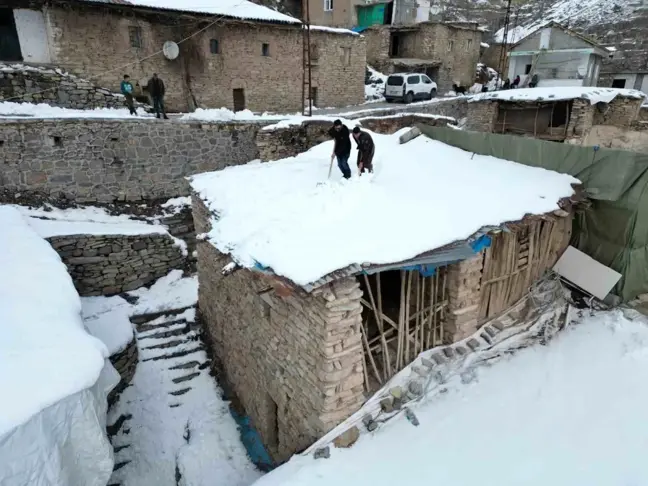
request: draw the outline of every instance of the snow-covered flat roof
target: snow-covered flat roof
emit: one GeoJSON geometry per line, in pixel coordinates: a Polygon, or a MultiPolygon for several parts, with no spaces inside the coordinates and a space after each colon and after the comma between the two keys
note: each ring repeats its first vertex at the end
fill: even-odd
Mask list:
{"type": "Polygon", "coordinates": [[[82,322],[80,299],[63,263],[48,243],[31,229],[26,220],[15,208],[0,205],[0,389],[5,391],[6,397],[0,405],[0,436],[25,422],[40,411],[66,397],[92,386],[96,382],[108,353],[104,344],[86,332],[82,322]]]}
{"type": "MultiPolygon", "coordinates": [[[[491,157],[472,154],[422,136],[400,146],[398,133],[393,135],[372,134],[376,146],[375,173],[343,181],[337,167],[333,167],[331,182],[327,182],[333,142],[325,142],[298,156],[268,163],[254,162],[192,177],[191,186],[218,217],[206,239],[243,266],[250,267],[262,265],[303,287],[334,271],[356,264],[384,264],[400,262],[451,243],[467,239],[486,226],[519,220],[528,214],[543,214],[558,209],[558,201],[573,194],[572,184],[579,182],[570,176],[491,157]]],[[[355,173],[355,149],[349,164],[355,173]]]]}
{"type": "Polygon", "coordinates": [[[218,15],[226,17],[274,22],[293,23],[301,23],[298,19],[263,6],[246,0],[191,0],[184,2],[177,0],[128,0],[133,5],[161,9],[218,15]]]}
{"type": "Polygon", "coordinates": [[[563,87],[529,88],[504,90],[483,93],[472,96],[468,102],[491,100],[514,101],[547,101],[577,99],[584,99],[588,100],[593,104],[600,102],[608,103],[618,96],[637,99],[644,98],[645,94],[637,90],[629,89],[604,88],[598,87],[584,87],[567,86],[563,87]]]}

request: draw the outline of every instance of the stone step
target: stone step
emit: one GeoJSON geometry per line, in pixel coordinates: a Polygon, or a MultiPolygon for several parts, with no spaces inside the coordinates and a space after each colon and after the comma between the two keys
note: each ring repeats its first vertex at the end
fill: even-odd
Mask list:
{"type": "Polygon", "coordinates": [[[192,308],[195,306],[189,306],[181,308],[165,310],[163,311],[151,313],[141,314],[133,316],[129,319],[135,324],[143,324],[164,316],[164,317],[168,316],[170,317],[175,316],[182,313],[187,310],[192,308]]]}
{"type": "Polygon", "coordinates": [[[189,369],[194,368],[201,365],[202,364],[198,361],[190,361],[185,363],[184,363],[170,367],[167,369],[172,370],[189,369]]]}
{"type": "Polygon", "coordinates": [[[176,396],[180,396],[185,394],[191,390],[193,388],[189,387],[187,387],[174,391],[168,393],[171,395],[176,396]]]}
{"type": "Polygon", "coordinates": [[[114,423],[114,424],[106,426],[106,430],[109,437],[114,437],[121,430],[123,426],[128,420],[132,419],[132,414],[121,414],[114,423]]]}
{"type": "Polygon", "coordinates": [[[195,347],[185,350],[153,357],[143,359],[142,362],[150,361],[154,361],[166,359],[171,359],[186,356],[193,353],[200,351],[204,351],[205,349],[204,345],[199,345],[195,347]]]}
{"type": "MultiPolygon", "coordinates": [[[[180,324],[188,324],[188,320],[184,319],[176,319],[169,321],[165,321],[158,324],[136,324],[136,328],[138,333],[143,333],[154,330],[157,330],[161,328],[165,328],[180,324]]],[[[138,336],[138,339],[146,338],[148,335],[146,336],[138,336]]]]}
{"type": "Polygon", "coordinates": [[[172,379],[173,383],[178,384],[183,382],[192,380],[200,375],[200,372],[194,372],[194,373],[176,378],[172,379]]]}

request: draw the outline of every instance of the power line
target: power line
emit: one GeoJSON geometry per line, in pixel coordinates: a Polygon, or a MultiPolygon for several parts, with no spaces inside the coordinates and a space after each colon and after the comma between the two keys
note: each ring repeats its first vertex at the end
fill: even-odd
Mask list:
{"type": "MultiPolygon", "coordinates": [[[[163,48],[146,57],[136,60],[125,65],[102,72],[94,76],[96,78],[112,73],[116,71],[120,71],[128,67],[145,61],[162,53],[163,53],[163,48]]],[[[190,39],[211,27],[217,23],[223,18],[229,16],[226,14],[222,14],[206,26],[177,42],[178,45],[190,39]]],[[[32,96],[36,94],[40,94],[60,88],[57,85],[56,86],[39,91],[26,93],[24,95],[16,96],[2,100],[4,103],[12,100],[24,98],[26,96],[32,96]]],[[[248,1],[249,0],[242,0],[238,3],[230,8],[234,9],[240,5],[248,1]]]]}

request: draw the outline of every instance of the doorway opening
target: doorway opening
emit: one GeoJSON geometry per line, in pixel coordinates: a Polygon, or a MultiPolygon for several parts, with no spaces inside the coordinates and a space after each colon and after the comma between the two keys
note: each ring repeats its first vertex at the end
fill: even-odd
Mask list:
{"type": "Polygon", "coordinates": [[[246,104],[244,88],[239,88],[237,89],[233,89],[233,107],[235,112],[245,110],[246,104]]]}
{"type": "Polygon", "coordinates": [[[4,8],[0,8],[0,61],[23,61],[19,40],[12,9],[4,8]]]}
{"type": "Polygon", "coordinates": [[[625,88],[626,84],[626,79],[614,79],[612,83],[612,88],[617,88],[621,89],[625,88]]]}

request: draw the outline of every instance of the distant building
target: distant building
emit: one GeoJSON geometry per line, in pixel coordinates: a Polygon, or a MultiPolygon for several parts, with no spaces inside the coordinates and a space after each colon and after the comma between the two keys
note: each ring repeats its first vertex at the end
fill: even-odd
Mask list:
{"type": "Polygon", "coordinates": [[[375,25],[406,25],[430,20],[430,0],[308,0],[310,21],[316,24],[339,27],[363,29],[375,25]]]}
{"type": "Polygon", "coordinates": [[[520,87],[527,87],[534,75],[538,76],[538,87],[567,86],[596,86],[597,84],[603,59],[609,56],[609,51],[594,41],[560,25],[552,22],[532,32],[520,40],[510,48],[509,57],[508,77],[512,80],[519,75],[521,79],[520,87]]]}
{"type": "MultiPolygon", "coordinates": [[[[147,99],[146,82],[155,71],[166,83],[167,108],[183,111],[196,107],[224,107],[236,110],[292,112],[301,109],[303,62],[302,28],[299,20],[245,0],[230,8],[217,6],[199,11],[188,2],[185,10],[160,9],[141,5],[156,5],[155,0],[137,0],[138,6],[118,0],[93,1],[77,0],[10,0],[8,7],[0,7],[0,60],[59,67],[103,87],[117,91],[123,75],[130,74],[138,98],[147,99]],[[179,42],[179,54],[171,60],[161,53],[166,41],[179,42]]],[[[312,63],[312,97],[316,106],[344,106],[364,101],[365,43],[361,36],[349,31],[333,31],[314,27],[311,33],[312,63]]]]}
{"type": "Polygon", "coordinates": [[[439,92],[449,91],[453,83],[470,86],[474,80],[476,66],[479,60],[482,37],[482,32],[475,23],[461,23],[423,22],[404,26],[374,26],[362,31],[367,43],[367,63],[384,73],[403,72],[420,72],[426,74],[437,83],[439,92]]]}

